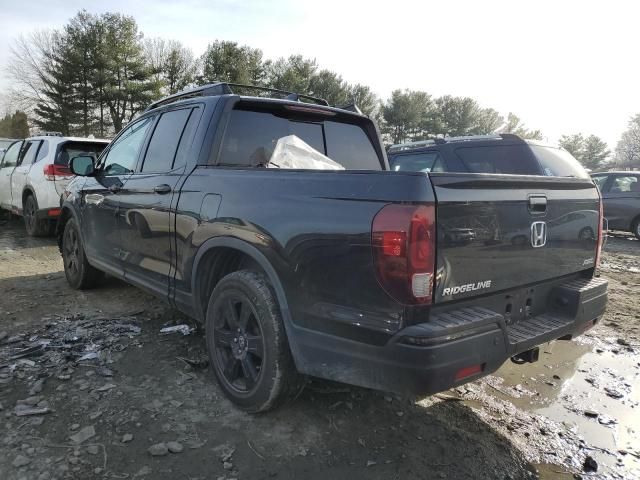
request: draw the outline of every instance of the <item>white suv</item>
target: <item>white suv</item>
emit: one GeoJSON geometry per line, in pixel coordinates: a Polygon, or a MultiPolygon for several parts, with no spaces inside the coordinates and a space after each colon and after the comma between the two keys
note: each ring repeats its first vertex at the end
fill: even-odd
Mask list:
{"type": "Polygon", "coordinates": [[[86,138],[64,137],[59,134],[45,134],[17,141],[10,145],[0,160],[0,207],[24,217],[27,233],[31,236],[45,236],[53,233],[55,222],[60,213],[60,200],[64,189],[73,176],[69,169],[69,161],[72,157],[89,154],[97,157],[108,144],[108,140],[102,140],[86,138]]]}

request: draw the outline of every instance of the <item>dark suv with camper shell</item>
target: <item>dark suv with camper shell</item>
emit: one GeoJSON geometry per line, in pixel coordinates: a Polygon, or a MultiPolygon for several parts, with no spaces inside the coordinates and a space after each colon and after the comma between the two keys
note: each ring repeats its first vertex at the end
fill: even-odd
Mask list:
{"type": "MultiPolygon", "coordinates": [[[[530,156],[514,171],[502,171],[508,153],[491,151],[462,157],[457,168],[420,169],[391,168],[374,122],[356,111],[330,107],[325,101],[273,90],[274,98],[236,95],[241,86],[216,83],[155,102],[120,133],[97,159],[84,156],[73,158],[70,166],[78,176],[67,188],[58,234],[67,279],[72,288],[91,288],[105,271],[150,292],[204,324],[211,365],[224,392],[236,404],[249,411],[264,411],[299,393],[304,376],[314,376],[377,389],[416,394],[435,393],[491,373],[511,357],[533,361],[538,344],[560,338],[569,339],[592,327],[604,314],[608,283],[595,275],[601,243],[601,217],[598,190],[584,171],[550,157],[546,165],[530,156]],[[586,227],[592,235],[579,236],[586,227]]],[[[495,139],[516,154],[526,145],[520,140],[495,139]]]]}

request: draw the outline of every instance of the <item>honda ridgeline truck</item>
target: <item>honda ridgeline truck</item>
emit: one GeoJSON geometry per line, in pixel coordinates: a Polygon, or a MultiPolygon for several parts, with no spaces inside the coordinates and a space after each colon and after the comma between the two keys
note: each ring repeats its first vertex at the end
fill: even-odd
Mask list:
{"type": "Polygon", "coordinates": [[[557,339],[570,339],[591,327],[602,317],[607,299],[607,282],[595,275],[603,236],[599,192],[585,171],[571,158],[527,152],[514,166],[509,152],[530,148],[524,141],[499,137],[484,142],[492,148],[505,144],[506,151],[479,153],[431,173],[391,170],[375,124],[356,110],[330,107],[322,100],[286,93],[285,99],[237,95],[240,86],[216,83],[157,101],[119,133],[97,160],[89,155],[72,158],[71,169],[78,177],[68,186],[57,231],[67,282],[76,290],[94,286],[104,272],[136,285],[204,324],[210,362],[223,391],[236,405],[253,412],[268,410],[298,393],[306,375],[382,390],[423,395],[444,390],[492,373],[510,358],[533,361],[539,344],[557,339]],[[288,152],[295,159],[318,158],[326,168],[277,168],[273,150],[288,152]],[[301,144],[307,153],[297,155],[301,144]]]}

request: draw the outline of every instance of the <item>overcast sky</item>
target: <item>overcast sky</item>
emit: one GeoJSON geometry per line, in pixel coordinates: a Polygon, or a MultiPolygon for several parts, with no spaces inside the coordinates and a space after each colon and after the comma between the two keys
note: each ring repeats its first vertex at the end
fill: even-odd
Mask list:
{"type": "MultiPolygon", "coordinates": [[[[435,96],[446,94],[470,96],[504,114],[513,110],[529,127],[540,128],[551,142],[562,134],[579,132],[600,135],[613,149],[630,116],[640,112],[640,2],[631,0],[583,1],[558,0],[514,1],[376,1],[322,0],[296,2],[285,0],[189,0],[180,2],[163,0],[46,0],[0,0],[0,70],[6,66],[12,39],[37,29],[59,28],[82,7],[95,14],[109,10],[133,15],[146,37],[158,36],[180,40],[198,55],[215,39],[231,40],[261,48],[268,59],[298,53],[317,59],[319,66],[337,71],[348,81],[368,84],[384,99],[395,88],[421,89],[435,96]]],[[[8,82],[3,78],[0,88],[6,88],[8,82]]]]}

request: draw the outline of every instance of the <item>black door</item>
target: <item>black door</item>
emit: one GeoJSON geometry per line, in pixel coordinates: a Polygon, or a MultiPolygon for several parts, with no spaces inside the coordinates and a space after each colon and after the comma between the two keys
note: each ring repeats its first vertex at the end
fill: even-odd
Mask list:
{"type": "Polygon", "coordinates": [[[145,152],[135,173],[129,177],[119,195],[119,206],[118,223],[121,237],[122,253],[126,279],[157,294],[168,295],[170,278],[172,277],[175,263],[174,259],[175,205],[180,182],[185,170],[186,153],[191,143],[196,120],[199,116],[197,108],[189,107],[167,111],[161,114],[156,123],[145,152]]]}
{"type": "Polygon", "coordinates": [[[82,230],[85,249],[90,260],[101,268],[119,276],[123,275],[119,233],[117,227],[117,218],[119,203],[119,195],[128,177],[132,174],[139,157],[144,142],[152,123],[152,119],[147,118],[136,122],[124,129],[121,133],[110,145],[108,149],[98,163],[98,172],[95,177],[88,177],[81,191],[82,197],[83,213],[82,230]]]}

